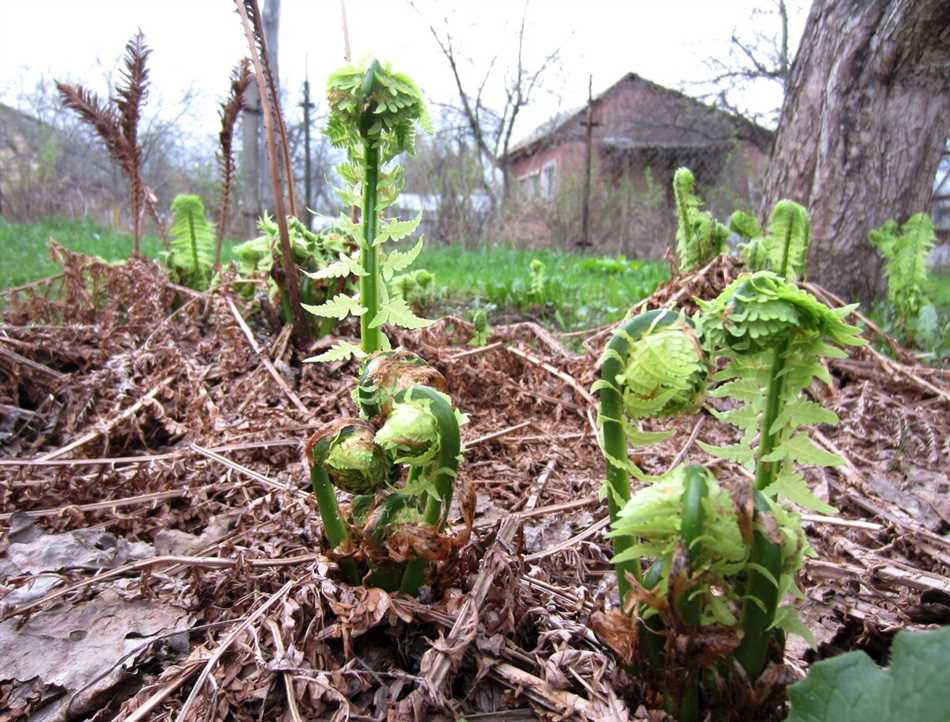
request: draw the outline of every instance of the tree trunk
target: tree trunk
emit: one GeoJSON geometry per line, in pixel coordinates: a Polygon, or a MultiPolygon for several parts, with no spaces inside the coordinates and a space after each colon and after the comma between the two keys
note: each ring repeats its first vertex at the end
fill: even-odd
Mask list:
{"type": "Polygon", "coordinates": [[[814,0],[794,64],[768,169],[762,211],[764,216],[779,198],[790,198],[810,208],[812,223],[812,241],[809,259],[810,277],[845,298],[871,301],[881,285],[881,261],[867,238],[867,232],[892,217],[902,222],[914,212],[926,211],[937,167],[950,127],[950,5],[946,0],[814,0]]]}

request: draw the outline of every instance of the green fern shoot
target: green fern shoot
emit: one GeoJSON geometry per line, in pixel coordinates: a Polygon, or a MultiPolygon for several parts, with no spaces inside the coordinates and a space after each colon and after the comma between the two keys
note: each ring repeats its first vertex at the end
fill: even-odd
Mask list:
{"type": "Polygon", "coordinates": [[[937,317],[926,291],[928,280],[926,261],[935,241],[933,224],[929,216],[923,213],[914,214],[901,228],[894,220],[889,220],[879,228],[869,232],[869,239],[884,258],[887,281],[887,296],[891,312],[891,325],[903,339],[911,342],[930,316],[937,317]]]}
{"type": "Polygon", "coordinates": [[[206,217],[202,199],[196,195],[180,194],[176,196],[171,206],[174,219],[171,228],[171,249],[167,259],[167,264],[177,281],[194,289],[203,290],[209,286],[213,267],[215,237],[214,226],[206,217]]]}
{"type": "Polygon", "coordinates": [[[409,267],[422,250],[422,238],[408,251],[383,252],[384,243],[404,240],[416,232],[422,215],[410,220],[389,219],[384,216],[385,209],[393,205],[403,186],[402,167],[393,162],[401,153],[414,151],[416,127],[429,130],[429,122],[419,90],[407,76],[393,71],[389,65],[374,60],[363,67],[346,66],[332,75],[328,82],[329,116],[327,134],[333,145],[346,151],[348,160],[336,168],[346,185],[337,192],[344,205],[359,207],[362,221],[356,224],[344,213],[337,226],[357,241],[359,248],[355,254],[341,254],[337,262],[315,274],[313,278],[326,278],[352,273],[361,278],[358,297],[341,293],[320,306],[304,305],[309,313],[340,318],[350,315],[360,317],[361,347],[343,341],[312,361],[342,360],[354,355],[362,357],[391,347],[382,329],[387,324],[409,329],[425,327],[430,321],[415,316],[405,297],[389,294],[385,283],[409,267]]]}
{"type": "Polygon", "coordinates": [[[674,175],[673,187],[677,218],[677,252],[681,271],[686,272],[698,269],[722,252],[725,242],[729,235],[729,228],[718,222],[710,212],[702,210],[702,201],[694,192],[695,181],[692,172],[684,167],[677,170],[674,175]]]}

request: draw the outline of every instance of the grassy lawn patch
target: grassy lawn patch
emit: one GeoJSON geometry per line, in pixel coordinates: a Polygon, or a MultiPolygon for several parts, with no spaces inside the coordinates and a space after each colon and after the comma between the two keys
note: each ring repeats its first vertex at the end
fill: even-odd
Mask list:
{"type": "MultiPolygon", "coordinates": [[[[612,258],[587,257],[556,250],[520,250],[502,246],[468,250],[459,247],[428,244],[416,265],[431,271],[444,305],[457,310],[472,307],[485,307],[491,321],[500,315],[513,315],[537,319],[564,329],[584,328],[620,319],[630,306],[653,291],[668,275],[667,264],[612,258]],[[532,273],[532,261],[539,261],[543,265],[532,273]]],[[[16,286],[56,274],[60,269],[48,258],[47,243],[51,236],[67,249],[113,261],[127,259],[131,249],[130,233],[108,230],[88,221],[69,221],[53,219],[31,224],[9,223],[0,218],[0,245],[5,251],[5,261],[0,268],[0,288],[16,286]]],[[[163,246],[156,236],[143,236],[141,248],[146,256],[157,258],[163,246]]],[[[224,262],[233,258],[231,242],[225,242],[222,252],[224,262]]]]}
{"type": "MultiPolygon", "coordinates": [[[[108,261],[125,260],[131,253],[132,242],[130,233],[105,229],[90,221],[79,221],[52,219],[30,224],[9,223],[0,216],[0,246],[4,253],[4,262],[0,266],[0,289],[24,284],[56,274],[60,271],[59,267],[49,259],[48,240],[52,237],[66,249],[84,254],[96,256],[108,261]]],[[[161,240],[154,235],[144,235],[141,240],[142,255],[156,259],[163,248],[161,240]]],[[[231,248],[234,242],[225,241],[222,248],[222,256],[225,263],[232,258],[231,248]]]]}
{"type": "Polygon", "coordinates": [[[485,308],[490,318],[497,313],[514,312],[538,318],[567,330],[590,327],[620,319],[634,303],[649,294],[670,275],[667,264],[659,262],[590,257],[557,250],[521,250],[503,246],[466,250],[459,247],[430,244],[423,251],[416,266],[433,272],[437,286],[445,287],[448,301],[485,308]],[[543,269],[532,271],[532,261],[541,261],[543,269]]]}

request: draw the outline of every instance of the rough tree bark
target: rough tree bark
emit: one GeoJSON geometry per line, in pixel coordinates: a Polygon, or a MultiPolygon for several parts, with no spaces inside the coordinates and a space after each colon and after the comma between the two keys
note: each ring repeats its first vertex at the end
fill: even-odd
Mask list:
{"type": "Polygon", "coordinates": [[[811,209],[812,239],[809,261],[810,276],[845,298],[870,301],[881,284],[880,260],[867,239],[867,232],[891,217],[903,221],[912,213],[927,210],[936,170],[950,127],[950,3],[946,0],[814,0],[794,64],[768,169],[762,212],[764,216],[779,198],[792,198],[811,209]]]}

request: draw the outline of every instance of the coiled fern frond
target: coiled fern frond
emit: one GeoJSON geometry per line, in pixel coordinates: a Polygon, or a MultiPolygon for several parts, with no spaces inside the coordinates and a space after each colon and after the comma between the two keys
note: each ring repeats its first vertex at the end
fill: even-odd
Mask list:
{"type": "Polygon", "coordinates": [[[214,225],[207,220],[202,199],[196,195],[179,194],[174,200],[171,207],[174,217],[171,229],[171,251],[168,257],[168,266],[182,283],[196,289],[206,288],[210,280],[213,265],[215,240],[214,225]]]}
{"type": "Polygon", "coordinates": [[[710,212],[702,210],[702,201],[694,192],[695,181],[692,172],[683,166],[674,173],[673,186],[677,217],[677,253],[680,264],[680,270],[685,272],[699,268],[721,252],[729,233],[729,228],[718,222],[710,212]]]}

